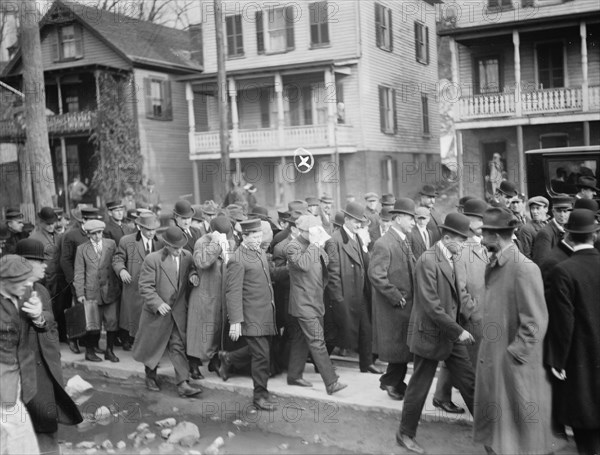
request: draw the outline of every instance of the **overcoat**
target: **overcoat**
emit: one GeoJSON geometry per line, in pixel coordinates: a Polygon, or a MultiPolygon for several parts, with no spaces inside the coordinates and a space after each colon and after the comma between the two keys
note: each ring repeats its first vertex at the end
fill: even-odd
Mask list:
{"type": "Polygon", "coordinates": [[[547,293],[550,287],[550,273],[556,265],[570,257],[573,253],[573,248],[562,239],[544,258],[540,264],[538,264],[540,268],[544,285],[545,292],[547,293]]]}
{"type": "Polygon", "coordinates": [[[561,446],[551,431],[551,388],[548,375],[543,365],[543,340],[548,326],[548,312],[544,298],[542,278],[539,268],[522,254],[515,245],[511,245],[499,253],[496,265],[493,260],[486,271],[486,291],[484,296],[483,319],[485,330],[479,353],[476,375],[474,418],[474,441],[490,447],[498,454],[547,454],[555,451],[561,446]]]}
{"type": "MultiPolygon", "coordinates": [[[[113,257],[112,266],[116,276],[119,278],[121,271],[125,269],[132,276],[130,284],[122,283],[121,304],[119,318],[119,326],[129,332],[130,336],[135,337],[139,326],[140,317],[143,307],[143,300],[139,292],[139,279],[141,270],[146,254],[141,232],[126,235],[122,237],[118,247],[113,257]]],[[[159,251],[163,246],[162,241],[156,237],[152,241],[152,251],[159,251]]]]}
{"type": "Polygon", "coordinates": [[[378,353],[380,360],[392,363],[406,363],[412,360],[412,355],[408,347],[407,340],[410,316],[413,305],[413,277],[416,260],[409,247],[394,228],[390,228],[380,239],[375,242],[368,271],[373,290],[372,308],[373,334],[373,351],[378,353]],[[400,303],[402,298],[407,302],[403,308],[400,303]]]}
{"type": "Polygon", "coordinates": [[[326,251],[329,256],[329,263],[328,268],[329,278],[326,290],[326,296],[332,306],[333,319],[337,329],[335,346],[354,350],[358,349],[359,325],[362,311],[366,308],[370,315],[371,309],[371,287],[367,274],[369,263],[369,256],[362,249],[360,243],[350,239],[343,228],[333,233],[326,251]]]}
{"type": "Polygon", "coordinates": [[[516,235],[521,244],[523,254],[531,259],[533,254],[533,249],[536,235],[546,224],[545,222],[541,222],[530,220],[516,231],[516,235]]]}
{"type": "Polygon", "coordinates": [[[60,267],[68,284],[72,285],[74,277],[74,270],[77,247],[80,245],[89,241],[89,239],[86,233],[80,226],[76,225],[64,234],[63,233],[60,249],[60,267]]]}
{"type": "Polygon", "coordinates": [[[439,226],[443,224],[443,221],[441,215],[435,208],[430,208],[430,220],[427,225],[427,227],[430,231],[432,235],[430,239],[431,245],[432,245],[441,239],[441,232],[439,226]]]}
{"type": "Polygon", "coordinates": [[[178,280],[175,263],[165,247],[160,250],[152,253],[145,258],[140,274],[138,286],[144,304],[133,348],[133,358],[153,370],[161,359],[168,344],[172,331],[176,327],[184,341],[186,337],[188,275],[192,262],[192,255],[184,249],[181,253],[179,275],[178,280]],[[157,312],[161,303],[166,303],[171,307],[171,311],[164,316],[157,312]]]}
{"type": "Polygon", "coordinates": [[[566,375],[566,381],[553,381],[556,389],[554,407],[555,415],[562,424],[581,429],[596,429],[600,427],[600,332],[597,325],[600,320],[600,306],[597,299],[600,294],[600,281],[597,274],[600,269],[600,252],[594,249],[584,249],[576,252],[569,258],[557,265],[550,274],[550,292],[546,295],[549,313],[549,325],[546,340],[546,363],[559,371],[564,368],[566,375]]]}
{"type": "MultiPolygon", "coordinates": [[[[187,355],[199,358],[203,361],[209,360],[218,350],[221,344],[224,316],[224,307],[226,264],[223,257],[224,253],[215,236],[211,233],[205,235],[198,240],[194,248],[193,261],[199,277],[199,285],[191,290],[188,303],[187,326],[187,355]]],[[[229,243],[230,252],[235,246],[232,239],[229,243]]]]}
{"type": "MultiPolygon", "coordinates": [[[[409,236],[411,248],[416,259],[418,260],[424,252],[428,249],[422,236],[417,225],[412,230],[409,236]]],[[[431,230],[427,227],[426,227],[430,243],[433,239],[433,234],[431,230]]]]}
{"type": "Polygon", "coordinates": [[[104,232],[104,238],[111,239],[115,241],[116,245],[119,245],[121,238],[126,235],[133,233],[133,232],[124,221],[121,225],[117,224],[112,217],[108,217],[108,221],[106,222],[106,226],[104,232]]]}
{"type": "Polygon", "coordinates": [[[551,219],[537,234],[533,246],[532,258],[535,263],[539,265],[543,262],[544,259],[550,252],[560,241],[563,237],[563,232],[560,231],[555,221],[551,219]]]}
{"type": "Polygon", "coordinates": [[[77,247],[75,262],[74,286],[76,291],[76,298],[83,296],[88,300],[95,300],[98,305],[108,305],[119,301],[120,295],[120,285],[112,267],[112,259],[116,249],[116,245],[114,241],[110,239],[102,239],[102,249],[100,259],[93,246],[91,240],[77,247]]]}

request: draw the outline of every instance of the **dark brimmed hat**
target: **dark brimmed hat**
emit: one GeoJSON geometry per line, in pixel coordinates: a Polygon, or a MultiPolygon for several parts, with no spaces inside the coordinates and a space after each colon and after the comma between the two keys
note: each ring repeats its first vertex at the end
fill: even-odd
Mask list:
{"type": "Polygon", "coordinates": [[[578,188],[586,188],[596,192],[600,192],[600,189],[596,187],[597,183],[596,179],[594,177],[584,176],[580,176],[576,184],[577,189],[578,188]]]}
{"type": "Polygon", "coordinates": [[[342,212],[347,216],[349,216],[361,222],[367,222],[368,218],[365,216],[365,212],[366,208],[362,204],[355,202],[349,202],[346,206],[342,212]]]}
{"type": "Polygon", "coordinates": [[[459,199],[457,207],[461,208],[464,207],[465,203],[470,200],[476,198],[473,196],[468,195],[464,196],[459,199]]]}
{"type": "Polygon", "coordinates": [[[518,221],[510,210],[502,207],[493,207],[486,210],[483,215],[483,224],[480,229],[500,231],[513,230],[518,227],[519,222],[518,221]]]}
{"type": "Polygon", "coordinates": [[[143,228],[150,230],[155,230],[160,227],[160,223],[157,216],[153,213],[142,213],[137,216],[135,220],[135,224],[143,228]]]}
{"type": "Polygon", "coordinates": [[[139,216],[139,211],[136,209],[128,209],[127,211],[126,218],[129,220],[134,220],[138,218],[139,216]]]}
{"type": "Polygon", "coordinates": [[[336,213],[332,222],[334,225],[341,228],[344,224],[345,218],[344,212],[340,211],[336,212],[336,213]]]}
{"type": "Polygon", "coordinates": [[[126,207],[121,202],[121,201],[112,201],[105,204],[108,211],[126,207]]]}
{"type": "Polygon", "coordinates": [[[295,210],[298,210],[302,212],[306,212],[308,207],[308,205],[306,201],[296,200],[288,203],[288,211],[291,212],[295,210]]]}
{"type": "Polygon", "coordinates": [[[323,195],[319,200],[320,202],[328,204],[333,204],[333,198],[327,195],[323,195]]]}
{"type": "Polygon", "coordinates": [[[552,204],[553,208],[567,208],[572,209],[573,205],[573,198],[566,194],[560,194],[552,198],[552,204]]]}
{"type": "Polygon", "coordinates": [[[185,218],[191,218],[195,213],[193,208],[190,202],[186,200],[178,200],[175,204],[173,211],[174,216],[177,216],[185,218]]]}
{"type": "Polygon", "coordinates": [[[193,216],[192,214],[192,219],[198,221],[202,221],[204,220],[203,216],[202,207],[201,205],[193,205],[192,208],[194,212],[193,216]]]}
{"type": "Polygon", "coordinates": [[[509,197],[513,197],[518,195],[518,192],[515,184],[506,180],[502,180],[497,190],[498,191],[509,197]]]}
{"type": "Polygon", "coordinates": [[[248,218],[244,213],[242,209],[243,208],[230,208],[228,207],[226,211],[230,219],[235,222],[241,222],[247,220],[248,218]]]}
{"type": "Polygon", "coordinates": [[[165,244],[174,248],[181,248],[186,245],[187,239],[184,234],[182,230],[176,226],[169,226],[162,235],[162,239],[165,244]]]}
{"type": "Polygon", "coordinates": [[[463,214],[469,216],[473,216],[483,218],[485,211],[489,208],[489,204],[485,201],[477,198],[473,198],[466,201],[463,207],[463,214]]]}
{"type": "Polygon", "coordinates": [[[295,226],[297,221],[299,217],[306,214],[306,212],[301,211],[297,210],[293,210],[295,211],[289,212],[289,216],[287,220],[286,220],[290,225],[295,226]]]}
{"type": "Polygon", "coordinates": [[[10,254],[0,258],[0,280],[15,283],[26,281],[32,274],[33,270],[33,265],[21,256],[10,254]]]}
{"type": "Polygon", "coordinates": [[[393,194],[389,193],[387,194],[382,195],[381,202],[382,206],[392,206],[395,204],[396,200],[395,196],[393,194]]]}
{"type": "Polygon", "coordinates": [[[396,214],[406,214],[414,217],[416,216],[415,209],[415,204],[413,200],[409,198],[398,198],[395,202],[394,206],[388,212],[393,215],[396,214]]]}
{"type": "Polygon", "coordinates": [[[364,197],[365,201],[376,200],[378,201],[379,200],[379,196],[377,193],[371,192],[367,192],[364,197]]]}
{"type": "Polygon", "coordinates": [[[593,233],[600,230],[600,226],[595,218],[595,212],[587,209],[574,209],[569,216],[568,222],[564,226],[564,230],[570,233],[577,234],[586,234],[593,233]]]}
{"type": "Polygon", "coordinates": [[[210,221],[210,227],[213,232],[217,232],[227,234],[232,231],[232,226],[230,221],[227,217],[223,215],[219,215],[214,218],[210,221]]]}
{"type": "Polygon", "coordinates": [[[529,199],[527,204],[530,208],[531,205],[537,205],[547,207],[549,206],[549,202],[545,197],[541,196],[536,196],[529,199]]]}
{"type": "Polygon", "coordinates": [[[64,209],[61,207],[53,207],[53,210],[59,218],[63,216],[64,214],[64,209]]]}
{"type": "Polygon", "coordinates": [[[319,204],[319,199],[315,197],[308,197],[307,196],[306,201],[308,207],[313,206],[318,206],[319,204]]]}
{"type": "Polygon", "coordinates": [[[81,223],[83,222],[83,218],[81,212],[82,211],[78,208],[75,208],[70,211],[71,217],[78,222],[81,223]]]}
{"type": "Polygon", "coordinates": [[[440,229],[452,232],[461,236],[461,237],[468,238],[469,236],[470,221],[468,217],[463,214],[454,212],[447,215],[445,219],[443,224],[439,226],[440,229]]]}
{"type": "Polygon", "coordinates": [[[425,184],[421,189],[419,192],[420,195],[430,197],[438,197],[438,193],[433,185],[425,184]]]}
{"type": "Polygon", "coordinates": [[[8,208],[6,211],[5,217],[6,221],[10,221],[19,220],[24,218],[24,214],[18,209],[14,208],[8,208]]]}
{"type": "Polygon", "coordinates": [[[262,231],[262,227],[261,220],[257,218],[256,219],[252,219],[241,221],[240,220],[240,225],[242,232],[242,233],[246,234],[254,232],[260,232],[262,231]]]}
{"type": "Polygon", "coordinates": [[[598,204],[595,200],[591,199],[576,199],[574,205],[573,204],[573,209],[586,209],[590,210],[595,213],[596,212],[597,212],[599,208],[598,204]]]}
{"type": "Polygon", "coordinates": [[[252,210],[248,215],[248,218],[258,218],[262,220],[268,221],[269,217],[269,212],[267,211],[269,210],[264,207],[259,206],[255,206],[252,210]]]}
{"type": "Polygon", "coordinates": [[[97,208],[93,207],[82,207],[80,210],[81,216],[83,220],[92,219],[99,219],[100,215],[99,211],[97,208]]]}
{"type": "Polygon", "coordinates": [[[30,260],[44,261],[44,244],[40,241],[35,239],[27,238],[28,239],[23,239],[17,242],[15,254],[16,254],[30,260]]]}
{"type": "Polygon", "coordinates": [[[51,224],[57,222],[58,220],[58,216],[55,211],[52,207],[42,207],[38,213],[37,215],[39,219],[43,222],[47,224],[51,224]]]}
{"type": "Polygon", "coordinates": [[[382,208],[380,215],[380,219],[383,221],[391,221],[392,219],[392,213],[390,213],[391,207],[387,206],[386,206],[382,208]]]}

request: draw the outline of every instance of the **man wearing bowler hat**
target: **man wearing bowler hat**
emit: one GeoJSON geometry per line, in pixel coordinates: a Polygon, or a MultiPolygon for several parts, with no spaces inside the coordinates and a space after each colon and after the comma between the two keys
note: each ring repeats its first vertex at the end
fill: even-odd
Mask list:
{"type": "Polygon", "coordinates": [[[335,345],[343,349],[352,349],[359,352],[359,370],[364,373],[383,374],[373,363],[371,312],[371,285],[368,277],[369,257],[357,232],[368,219],[365,214],[365,206],[355,202],[347,204],[344,212],[344,226],[338,231],[333,233],[331,241],[326,249],[329,256],[329,280],[326,289],[329,303],[332,307],[332,312],[337,333],[335,345]]]}
{"type": "Polygon", "coordinates": [[[511,240],[518,222],[509,210],[494,206],[483,213],[482,242],[490,252],[490,262],[486,270],[483,315],[483,325],[486,329],[486,335],[482,339],[477,366],[474,415],[474,441],[483,445],[488,453],[508,454],[525,453],[555,453],[562,445],[552,432],[551,413],[551,388],[547,372],[543,364],[543,343],[548,323],[548,311],[546,305],[541,274],[536,264],[526,258],[511,240]],[[527,418],[532,405],[535,418],[527,418]],[[496,336],[491,336],[490,328],[495,328],[496,336]]]}
{"type": "Polygon", "coordinates": [[[550,252],[565,236],[564,225],[568,221],[570,212],[573,207],[573,199],[569,196],[565,194],[552,198],[552,209],[553,217],[537,234],[534,241],[532,257],[533,261],[540,266],[544,259],[550,252]]]}
{"type": "Polygon", "coordinates": [[[6,223],[8,227],[9,237],[6,241],[5,246],[5,254],[14,254],[15,248],[18,241],[28,237],[28,234],[24,230],[24,214],[18,209],[12,208],[8,208],[5,215],[6,223]]]}
{"type": "Polygon", "coordinates": [[[430,245],[432,245],[441,239],[441,233],[439,228],[442,224],[442,219],[440,213],[434,208],[438,193],[434,186],[429,184],[424,184],[419,193],[420,198],[418,206],[428,208],[430,219],[426,227],[431,231],[432,235],[430,245]]]}
{"type": "Polygon", "coordinates": [[[246,346],[231,352],[221,351],[219,355],[220,364],[219,373],[224,382],[228,379],[231,367],[242,368],[250,364],[254,387],[253,402],[258,409],[271,410],[276,409],[276,403],[270,400],[267,384],[270,372],[270,349],[271,337],[276,334],[275,307],[274,296],[266,253],[261,248],[263,235],[260,218],[240,221],[242,233],[242,241],[239,247],[230,258],[227,265],[226,300],[228,321],[230,325],[229,336],[234,343],[242,336],[246,341],[246,346]]]}
{"type": "Polygon", "coordinates": [[[373,288],[373,331],[374,347],[381,360],[388,362],[387,370],[380,378],[380,388],[385,391],[392,400],[402,400],[406,389],[405,379],[408,362],[413,360],[407,342],[410,316],[413,304],[413,283],[416,260],[411,250],[408,237],[415,223],[415,202],[408,198],[398,198],[393,208],[389,211],[392,219],[390,229],[375,243],[368,271],[373,288]]]}
{"type": "Polygon", "coordinates": [[[521,245],[521,250],[524,255],[531,259],[533,251],[533,247],[537,233],[547,224],[547,214],[549,202],[544,196],[536,196],[528,199],[528,204],[531,217],[516,233],[521,245]]]}
{"type": "Polygon", "coordinates": [[[125,205],[118,201],[107,202],[106,206],[108,214],[104,236],[106,238],[114,240],[117,245],[118,245],[122,237],[127,234],[130,234],[131,232],[124,222],[125,210],[125,205]]]}
{"type": "Polygon", "coordinates": [[[57,249],[56,242],[58,237],[55,233],[56,225],[58,221],[58,217],[52,207],[42,207],[37,215],[39,221],[31,235],[29,237],[43,243],[44,249],[44,262],[49,266],[55,257],[57,249]]]}
{"type": "Polygon", "coordinates": [[[469,234],[470,221],[464,214],[450,213],[441,227],[441,239],[422,255],[415,265],[415,282],[413,307],[410,318],[408,340],[410,350],[414,355],[414,370],[405,393],[401,422],[396,438],[399,445],[416,453],[424,453],[423,449],[415,440],[419,420],[439,362],[444,361],[468,408],[472,413],[475,375],[465,346],[474,342],[473,336],[460,325],[461,293],[460,284],[463,280],[464,269],[455,263],[469,234]]]}
{"type": "Polygon", "coordinates": [[[152,213],[143,213],[134,221],[139,232],[126,235],[122,237],[112,261],[113,270],[122,283],[121,304],[119,316],[119,328],[128,334],[123,339],[123,350],[130,351],[138,329],[143,306],[143,300],[140,294],[138,285],[143,262],[148,255],[163,248],[163,243],[155,234],[160,225],[157,216],[152,213]]]}
{"type": "Polygon", "coordinates": [[[185,345],[187,321],[187,294],[191,269],[193,261],[192,256],[185,248],[187,240],[182,230],[175,226],[170,226],[162,236],[163,248],[146,255],[140,272],[139,283],[139,292],[143,301],[143,308],[133,347],[133,358],[145,365],[146,387],[151,391],[159,391],[160,387],[157,381],[157,367],[166,349],[174,368],[178,394],[183,397],[192,397],[202,392],[200,388],[192,388],[188,382],[190,377],[185,345]]]}
{"type": "Polygon", "coordinates": [[[509,200],[518,195],[518,192],[515,184],[504,179],[497,188],[494,195],[495,201],[495,205],[501,207],[508,208],[509,204],[509,200]]]}
{"type": "Polygon", "coordinates": [[[575,196],[576,199],[593,199],[600,191],[597,187],[597,182],[595,178],[591,176],[580,176],[576,184],[578,192],[575,196]]]}
{"type": "Polygon", "coordinates": [[[548,331],[545,340],[545,362],[551,369],[553,377],[554,416],[560,424],[571,426],[579,454],[589,454],[600,453],[600,396],[597,391],[600,380],[600,333],[591,321],[600,321],[600,307],[597,302],[600,291],[600,281],[597,274],[600,269],[600,252],[593,248],[593,244],[600,228],[591,210],[575,208],[571,214],[565,228],[572,242],[574,251],[571,257],[556,265],[550,273],[550,288],[546,296],[549,315],[548,331]]]}
{"type": "Polygon", "coordinates": [[[184,247],[187,251],[193,254],[194,246],[196,242],[203,234],[196,228],[191,226],[193,216],[195,212],[188,200],[180,200],[175,203],[173,211],[173,218],[176,226],[183,232],[186,239],[186,243],[184,247]]]}

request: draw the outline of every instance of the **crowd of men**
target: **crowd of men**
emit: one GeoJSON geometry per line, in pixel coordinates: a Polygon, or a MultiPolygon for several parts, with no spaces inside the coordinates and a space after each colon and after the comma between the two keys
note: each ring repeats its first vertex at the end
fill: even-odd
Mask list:
{"type": "MultiPolygon", "coordinates": [[[[575,198],[561,193],[549,201],[541,195],[526,200],[511,182],[501,181],[493,201],[463,196],[456,210],[442,218],[435,205],[438,194],[433,185],[422,186],[417,203],[410,198],[366,193],[364,205],[350,196],[343,210],[332,214],[333,199],[326,196],[293,201],[275,219],[260,205],[237,203],[222,207],[210,201],[194,206],[184,199],[175,202],[169,226],[162,226],[156,213],[148,209],[126,210],[123,201],[107,202],[104,213],[87,205],[71,211],[69,228],[60,209],[42,207],[31,235],[24,233],[23,214],[14,209],[6,210],[6,220],[0,224],[2,317],[20,326],[58,330],[58,339],[89,362],[119,362],[115,347],[132,352],[133,358],[144,365],[148,390],[160,391],[157,367],[166,350],[171,358],[180,397],[195,397],[203,391],[196,380],[203,379],[202,365],[226,381],[233,374],[250,374],[254,387],[253,404],[262,411],[278,407],[268,392],[268,377],[286,371],[289,386],[313,387],[302,375],[307,361],[313,362],[329,395],[345,388],[330,357],[335,348],[358,352],[359,372],[380,375],[380,388],[393,400],[404,400],[401,423],[396,436],[398,444],[416,453],[425,453],[415,439],[420,415],[441,361],[433,405],[448,413],[464,413],[451,399],[452,387],[457,387],[474,419],[474,438],[490,453],[552,453],[561,447],[567,425],[572,428],[580,454],[598,453],[600,446],[600,339],[599,330],[600,261],[595,178],[581,177],[575,198]],[[95,309],[84,336],[73,336],[64,316],[74,304],[95,309]],[[44,263],[44,273],[33,280],[30,262],[44,263]],[[43,292],[27,293],[25,284],[35,281],[43,292]],[[408,363],[415,365],[410,380],[406,381],[408,363]],[[106,333],[105,348],[98,346],[102,330],[106,333]],[[376,364],[376,360],[388,363],[384,373],[376,364]],[[22,306],[24,314],[10,312],[22,306]]],[[[19,381],[14,360],[28,350],[17,338],[7,345],[3,338],[1,363],[12,366],[12,377],[2,371],[2,391],[11,390],[9,399],[29,404],[36,385],[27,384],[22,363],[19,381]]],[[[50,400],[62,400],[61,377],[50,400]]],[[[21,434],[3,424],[3,438],[21,434]]],[[[57,414],[45,418],[59,421],[57,414]]]]}

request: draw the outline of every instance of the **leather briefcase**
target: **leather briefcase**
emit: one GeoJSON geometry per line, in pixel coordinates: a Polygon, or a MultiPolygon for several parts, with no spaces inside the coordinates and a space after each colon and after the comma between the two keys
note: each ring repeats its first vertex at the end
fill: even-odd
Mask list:
{"type": "Polygon", "coordinates": [[[83,304],[76,302],[72,307],[65,310],[67,338],[70,339],[78,338],[90,332],[99,332],[101,328],[100,314],[96,301],[86,299],[83,304]]]}

